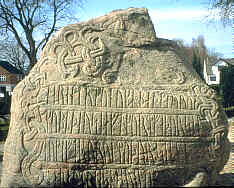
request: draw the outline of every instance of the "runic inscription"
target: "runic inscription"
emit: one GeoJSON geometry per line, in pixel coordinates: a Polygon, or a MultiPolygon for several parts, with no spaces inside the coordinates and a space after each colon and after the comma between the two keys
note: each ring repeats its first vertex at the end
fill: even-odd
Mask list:
{"type": "Polygon", "coordinates": [[[194,97],[183,95],[178,95],[168,94],[158,91],[146,91],[134,89],[89,88],[85,87],[67,86],[53,86],[46,89],[48,93],[47,97],[43,99],[45,103],[39,107],[46,110],[46,133],[77,134],[104,135],[105,136],[145,136],[149,137],[166,136],[200,136],[200,133],[204,131],[203,123],[205,119],[202,120],[200,113],[198,100],[194,97]]]}
{"type": "Polygon", "coordinates": [[[197,110],[196,99],[189,94],[185,95],[185,94],[176,95],[173,93],[167,93],[162,91],[158,91],[141,89],[132,89],[110,88],[99,88],[91,87],[73,86],[56,85],[52,86],[43,88],[43,91],[47,94],[43,98],[44,104],[57,105],[68,105],[89,106],[115,108],[163,108],[174,109],[197,110]]]}
{"type": "Polygon", "coordinates": [[[47,117],[46,132],[50,134],[52,133],[65,134],[87,134],[109,136],[145,136],[149,137],[164,136],[199,136],[203,129],[204,128],[199,115],[170,114],[170,115],[152,113],[152,114],[133,113],[109,112],[91,112],[79,111],[57,110],[48,110],[46,115],[47,117]],[[184,126],[180,126],[181,123],[184,126]]]}
{"type": "MultiPolygon", "coordinates": [[[[200,137],[209,129],[203,125],[206,120],[201,117],[196,98],[188,95],[175,95],[161,91],[134,89],[108,88],[82,87],[57,85],[44,88],[48,94],[40,108],[44,113],[46,122],[42,123],[45,131],[36,136],[35,141],[44,143],[38,160],[40,161],[51,162],[51,167],[56,168],[58,162],[67,163],[66,168],[72,165],[78,164],[83,165],[87,164],[104,165],[116,165],[123,169],[125,165],[139,165],[160,165],[173,164],[173,161],[177,161],[190,160],[190,153],[185,153],[201,141],[200,137]],[[54,167],[53,162],[56,163],[54,167]]],[[[212,141],[211,138],[204,138],[204,143],[212,141]]]]}
{"type": "MultiPolygon", "coordinates": [[[[162,138],[151,139],[137,138],[131,140],[127,138],[123,139],[119,138],[108,138],[109,142],[104,142],[104,138],[102,139],[98,137],[94,137],[76,136],[68,138],[69,135],[61,135],[62,138],[60,140],[58,135],[52,135],[45,140],[46,135],[40,136],[40,141],[44,136],[44,148],[41,153],[38,160],[46,162],[59,162],[64,163],[65,167],[69,168],[69,166],[80,165],[92,164],[100,167],[105,164],[107,167],[112,165],[116,165],[121,168],[124,168],[131,164],[136,166],[136,168],[139,168],[137,165],[159,165],[174,164],[174,160],[180,161],[187,160],[191,160],[190,154],[185,152],[191,150],[197,142],[197,146],[199,143],[199,138],[189,138],[184,140],[179,138],[164,139],[162,138]],[[172,153],[173,150],[176,154],[176,155],[172,153]],[[175,142],[170,142],[173,140],[175,142]]],[[[57,163],[53,164],[55,165],[49,165],[56,169],[57,163]]],[[[44,164],[44,168],[46,167],[44,164]]],[[[143,166],[141,168],[145,168],[143,166]]]]}

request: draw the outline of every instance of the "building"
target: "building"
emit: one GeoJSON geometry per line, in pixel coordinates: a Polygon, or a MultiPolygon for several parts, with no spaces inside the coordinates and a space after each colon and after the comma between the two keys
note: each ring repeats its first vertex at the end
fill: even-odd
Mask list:
{"type": "Polygon", "coordinates": [[[204,78],[207,84],[210,85],[216,85],[220,84],[220,69],[225,66],[227,66],[234,65],[234,58],[227,59],[223,59],[221,58],[217,60],[211,60],[207,58],[204,62],[204,67],[203,72],[204,78]]]}
{"type": "Polygon", "coordinates": [[[6,61],[1,61],[0,59],[0,97],[4,97],[4,93],[7,92],[8,92],[9,95],[11,95],[14,88],[17,84],[19,81],[23,79],[23,73],[12,65],[6,61]]]}

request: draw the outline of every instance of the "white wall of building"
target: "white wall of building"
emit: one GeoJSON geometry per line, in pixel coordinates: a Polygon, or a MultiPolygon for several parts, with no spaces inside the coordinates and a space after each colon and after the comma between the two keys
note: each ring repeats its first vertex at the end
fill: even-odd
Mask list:
{"type": "MultiPolygon", "coordinates": [[[[211,67],[212,73],[212,75],[207,75],[207,72],[206,67],[208,66],[204,66],[204,78],[207,84],[210,85],[216,85],[220,84],[220,74],[219,67],[222,66],[227,66],[229,65],[225,62],[221,60],[219,61],[214,65],[211,67]]],[[[203,62],[206,64],[207,62],[208,61],[203,62]]]]}

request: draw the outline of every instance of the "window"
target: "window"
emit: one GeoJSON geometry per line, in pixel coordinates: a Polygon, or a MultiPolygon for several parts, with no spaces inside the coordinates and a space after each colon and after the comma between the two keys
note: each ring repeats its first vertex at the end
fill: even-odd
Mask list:
{"type": "Polygon", "coordinates": [[[2,82],[6,81],[6,76],[4,75],[0,75],[0,82],[2,82]]]}
{"type": "Polygon", "coordinates": [[[216,81],[216,76],[210,76],[210,81],[216,81]]]}

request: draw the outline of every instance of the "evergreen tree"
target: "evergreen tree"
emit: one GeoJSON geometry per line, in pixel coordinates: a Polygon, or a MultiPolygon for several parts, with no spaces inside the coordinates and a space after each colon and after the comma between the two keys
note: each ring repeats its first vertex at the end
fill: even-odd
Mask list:
{"type": "Polygon", "coordinates": [[[203,79],[203,72],[202,69],[203,71],[202,67],[200,57],[198,57],[196,53],[193,53],[192,64],[195,70],[202,79],[203,79]]]}
{"type": "Polygon", "coordinates": [[[234,80],[234,66],[229,65],[228,67],[224,67],[221,69],[220,92],[222,99],[222,104],[225,109],[226,112],[228,116],[234,116],[234,80]]]}

